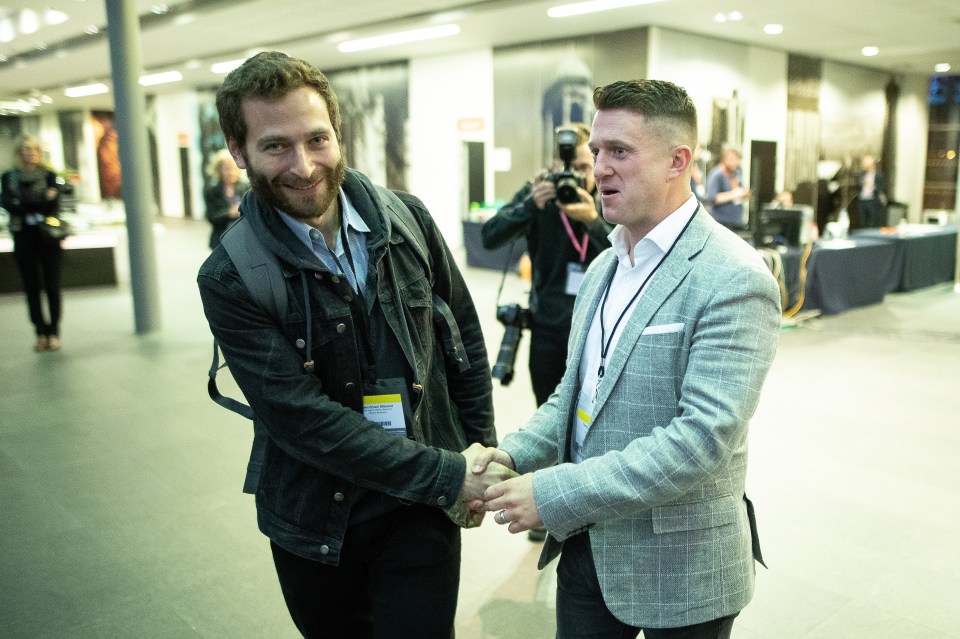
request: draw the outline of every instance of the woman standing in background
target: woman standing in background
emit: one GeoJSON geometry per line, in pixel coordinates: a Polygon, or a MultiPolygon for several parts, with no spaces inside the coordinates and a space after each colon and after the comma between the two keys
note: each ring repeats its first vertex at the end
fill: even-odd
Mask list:
{"type": "Polygon", "coordinates": [[[219,245],[221,236],[239,216],[239,204],[242,197],[249,187],[246,183],[240,181],[242,171],[237,166],[228,150],[222,149],[213,156],[208,168],[208,174],[214,181],[204,190],[205,212],[206,219],[212,224],[212,230],[209,243],[210,248],[214,249],[219,245]]]}
{"type": "Polygon", "coordinates": [[[14,255],[21,277],[28,304],[30,320],[34,324],[37,336],[35,347],[36,352],[60,349],[59,325],[61,312],[60,280],[62,259],[61,239],[56,239],[43,232],[45,221],[50,216],[56,217],[60,204],[60,193],[55,172],[43,163],[39,141],[30,135],[20,135],[16,141],[14,151],[14,168],[0,175],[0,202],[10,215],[10,228],[14,244],[14,255]],[[49,309],[49,321],[44,318],[40,289],[45,290],[49,309]]]}

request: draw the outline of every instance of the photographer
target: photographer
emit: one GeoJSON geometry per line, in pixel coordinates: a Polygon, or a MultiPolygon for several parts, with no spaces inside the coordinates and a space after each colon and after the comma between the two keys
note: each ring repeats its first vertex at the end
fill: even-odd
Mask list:
{"type": "MultiPolygon", "coordinates": [[[[593,173],[593,157],[588,145],[590,130],[585,124],[575,124],[558,128],[557,156],[554,165],[555,173],[541,171],[531,182],[527,182],[497,214],[483,225],[482,236],[484,248],[491,249],[503,246],[521,235],[525,236],[532,267],[532,287],[529,300],[531,333],[529,367],[533,389],[538,406],[546,402],[563,376],[566,364],[567,342],[575,296],[587,266],[599,253],[611,245],[607,237],[613,227],[600,216],[601,207],[593,173]],[[568,188],[571,173],[579,183],[575,191],[568,188]],[[562,197],[558,197],[557,183],[561,185],[562,197]]],[[[539,538],[531,530],[531,539],[539,538]]]]}

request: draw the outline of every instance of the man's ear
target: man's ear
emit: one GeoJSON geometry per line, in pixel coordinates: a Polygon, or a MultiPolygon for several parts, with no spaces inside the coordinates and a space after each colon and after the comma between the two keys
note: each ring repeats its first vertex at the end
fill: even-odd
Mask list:
{"type": "Polygon", "coordinates": [[[689,146],[684,145],[680,145],[673,148],[672,155],[672,161],[670,169],[671,176],[678,175],[682,175],[688,171],[693,159],[693,153],[689,146]]]}
{"type": "Polygon", "coordinates": [[[229,151],[239,169],[246,170],[247,168],[243,155],[241,145],[234,140],[227,140],[227,146],[229,151]]]}

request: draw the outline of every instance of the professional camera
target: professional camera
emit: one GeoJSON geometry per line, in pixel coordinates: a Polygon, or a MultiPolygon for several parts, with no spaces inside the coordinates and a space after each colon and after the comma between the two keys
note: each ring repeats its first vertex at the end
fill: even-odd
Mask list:
{"type": "Polygon", "coordinates": [[[562,161],[564,166],[562,171],[548,174],[545,179],[554,183],[556,190],[556,201],[562,204],[570,204],[578,202],[580,198],[577,189],[586,187],[586,177],[571,167],[576,154],[578,134],[576,129],[570,128],[560,128],[557,132],[557,140],[558,156],[562,161]]]}
{"type": "Polygon", "coordinates": [[[530,327],[531,319],[530,310],[522,307],[518,304],[501,305],[497,308],[496,317],[506,328],[501,344],[497,359],[492,369],[492,377],[500,380],[503,386],[509,385],[513,378],[515,361],[522,330],[530,327]]]}

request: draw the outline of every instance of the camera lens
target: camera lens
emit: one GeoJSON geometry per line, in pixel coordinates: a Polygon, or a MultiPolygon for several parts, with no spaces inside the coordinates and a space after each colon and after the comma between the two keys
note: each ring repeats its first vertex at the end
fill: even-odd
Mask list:
{"type": "Polygon", "coordinates": [[[573,176],[563,176],[556,182],[556,198],[558,202],[565,204],[575,203],[579,201],[579,194],[577,190],[578,186],[578,180],[573,176]]]}

